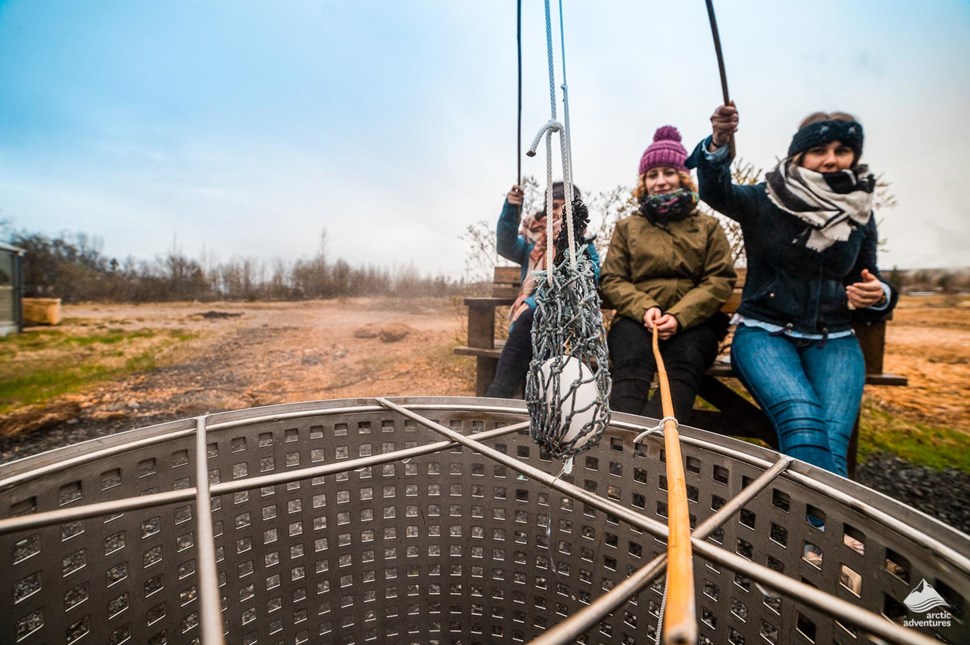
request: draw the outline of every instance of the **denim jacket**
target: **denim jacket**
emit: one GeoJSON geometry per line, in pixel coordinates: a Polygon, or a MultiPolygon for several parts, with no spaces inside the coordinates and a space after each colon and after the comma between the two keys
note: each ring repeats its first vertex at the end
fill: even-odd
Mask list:
{"type": "Polygon", "coordinates": [[[719,212],[739,222],[743,234],[747,259],[747,276],[738,313],[742,316],[779,325],[798,332],[823,335],[850,329],[854,319],[866,316],[882,318],[895,304],[898,295],[891,288],[888,306],[855,317],[849,308],[845,286],[861,280],[861,270],[866,269],[879,278],[876,261],[878,240],[875,217],[870,218],[867,224],[855,227],[847,240],[837,242],[820,253],[806,247],[804,240],[811,230],[807,223],[779,208],[769,200],[765,184],[741,186],[733,184],[730,169],[731,158],[706,153],[707,139],[697,146],[687,161],[688,166],[698,168],[700,198],[719,212]]]}

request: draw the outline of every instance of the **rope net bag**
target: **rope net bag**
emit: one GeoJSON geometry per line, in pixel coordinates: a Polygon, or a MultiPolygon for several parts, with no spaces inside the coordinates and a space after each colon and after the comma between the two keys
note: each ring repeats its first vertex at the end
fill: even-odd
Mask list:
{"type": "MultiPolygon", "coordinates": [[[[537,444],[558,459],[567,459],[596,445],[609,422],[608,398],[611,385],[602,317],[592,264],[583,245],[569,253],[567,236],[560,234],[552,269],[537,274],[536,306],[532,331],[533,355],[526,381],[526,399],[531,418],[530,435],[537,444]]],[[[588,221],[587,208],[577,199],[571,207],[575,230],[584,230],[588,221]]]]}
{"type": "MultiPolygon", "coordinates": [[[[554,233],[554,216],[547,217],[547,258],[553,258],[544,271],[536,272],[535,311],[532,330],[533,356],[526,379],[526,400],[530,415],[530,435],[537,444],[556,458],[566,460],[563,473],[571,471],[573,456],[596,445],[610,419],[608,400],[611,384],[609,375],[605,336],[592,263],[576,239],[576,231],[584,231],[589,221],[586,206],[578,199],[566,199],[564,213],[564,231],[557,237],[554,233]]],[[[560,3],[560,38],[562,46],[564,125],[556,121],[556,96],[550,2],[545,0],[545,14],[551,117],[538,132],[527,154],[534,157],[540,140],[545,134],[547,179],[546,212],[553,213],[552,138],[554,132],[560,132],[560,154],[563,172],[564,195],[574,197],[572,184],[568,97],[566,80],[562,8],[560,3]]]]}

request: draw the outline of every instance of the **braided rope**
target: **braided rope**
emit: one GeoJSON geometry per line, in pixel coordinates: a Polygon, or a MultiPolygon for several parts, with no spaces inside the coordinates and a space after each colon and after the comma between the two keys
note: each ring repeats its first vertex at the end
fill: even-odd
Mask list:
{"type": "Polygon", "coordinates": [[[551,117],[552,121],[556,119],[556,99],[555,82],[554,59],[552,40],[552,35],[550,5],[549,0],[546,0],[544,5],[545,11],[545,24],[546,30],[547,52],[548,71],[549,81],[551,117]]]}
{"type": "Polygon", "coordinates": [[[656,426],[646,429],[634,438],[634,444],[638,444],[647,437],[653,434],[657,434],[663,437],[663,432],[666,422],[670,421],[674,423],[676,428],[679,425],[677,419],[672,416],[664,416],[656,426]]]}
{"type": "MultiPolygon", "coordinates": [[[[531,417],[530,434],[534,441],[556,458],[568,460],[560,476],[569,468],[573,456],[596,445],[609,422],[610,414],[608,398],[611,387],[603,323],[591,259],[578,248],[576,229],[588,225],[587,210],[580,200],[573,201],[570,141],[568,122],[568,102],[565,106],[566,126],[556,120],[556,99],[550,2],[545,0],[546,30],[550,88],[551,118],[538,132],[527,154],[534,157],[540,140],[546,136],[547,204],[547,269],[536,273],[536,307],[532,330],[533,355],[526,383],[526,398],[531,417]],[[552,135],[560,132],[560,154],[563,171],[566,239],[557,241],[554,234],[552,156],[552,135]]],[[[560,0],[560,35],[564,43],[562,24],[562,4],[560,0]]],[[[565,75],[565,60],[563,52],[563,70],[565,75]]]]}

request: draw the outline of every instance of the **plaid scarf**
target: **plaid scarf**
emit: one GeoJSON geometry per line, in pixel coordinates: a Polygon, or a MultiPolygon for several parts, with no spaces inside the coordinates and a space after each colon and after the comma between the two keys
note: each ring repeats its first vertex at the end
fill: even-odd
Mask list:
{"type": "Polygon", "coordinates": [[[689,191],[682,189],[678,189],[671,192],[651,195],[645,194],[640,198],[640,214],[647,218],[652,224],[665,228],[669,222],[683,219],[693,213],[699,197],[696,192],[689,191]]]}
{"type": "Polygon", "coordinates": [[[770,201],[784,211],[797,217],[809,225],[810,232],[807,237],[799,236],[793,243],[803,243],[813,251],[822,252],[838,241],[847,241],[854,227],[866,225],[871,217],[875,179],[868,171],[867,165],[858,165],[853,168],[833,173],[820,173],[797,166],[789,158],[780,162],[774,171],[767,173],[766,178],[767,193],[770,201]]]}

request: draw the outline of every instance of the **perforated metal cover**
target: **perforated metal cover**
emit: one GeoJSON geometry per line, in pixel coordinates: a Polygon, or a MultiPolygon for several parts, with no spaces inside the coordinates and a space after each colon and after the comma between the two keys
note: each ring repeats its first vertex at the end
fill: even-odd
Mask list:
{"type": "MultiPolygon", "coordinates": [[[[584,610],[599,612],[575,639],[587,643],[643,643],[655,637],[663,588],[662,572],[612,611],[602,611],[608,592],[665,551],[666,481],[661,443],[652,439],[634,447],[633,438],[648,421],[617,414],[598,447],[578,457],[574,471],[551,485],[561,466],[541,453],[528,437],[524,403],[483,399],[413,398],[302,403],[226,413],[135,430],[0,466],[0,561],[7,590],[0,594],[0,643],[216,643],[305,643],[519,643],[550,634],[573,641],[559,624],[584,610]],[[450,443],[445,429],[480,442],[481,450],[450,443]],[[197,445],[204,445],[205,483],[196,478],[197,445]],[[208,587],[221,611],[202,609],[208,587]],[[434,424],[403,415],[397,405],[434,424]]],[[[695,575],[701,643],[849,643],[870,642],[857,616],[882,614],[898,622],[927,619],[907,609],[903,601],[924,580],[949,603],[947,623],[918,630],[951,643],[970,643],[965,608],[970,592],[969,538],[863,487],[797,462],[765,475],[779,455],[752,445],[682,427],[692,519],[711,533],[706,540],[695,538],[695,575]],[[731,512],[731,499],[749,496],[738,512],[731,512]],[[792,585],[773,584],[781,571],[792,585]],[[848,602],[820,602],[817,594],[848,602]]],[[[919,636],[884,621],[889,641],[910,642],[919,636]]]]}

